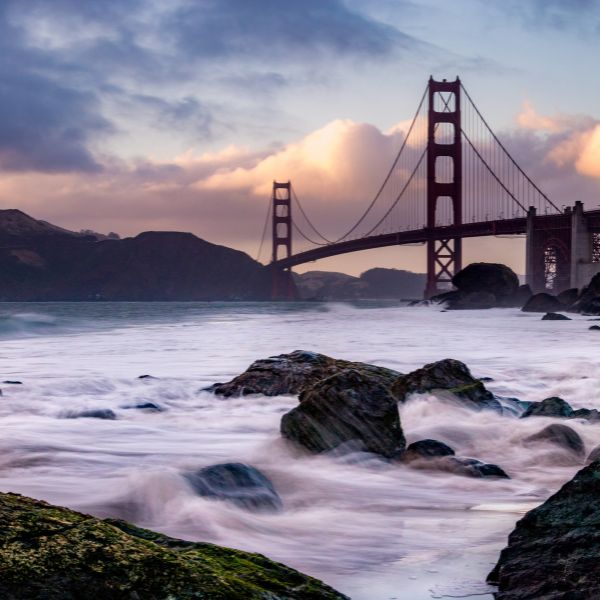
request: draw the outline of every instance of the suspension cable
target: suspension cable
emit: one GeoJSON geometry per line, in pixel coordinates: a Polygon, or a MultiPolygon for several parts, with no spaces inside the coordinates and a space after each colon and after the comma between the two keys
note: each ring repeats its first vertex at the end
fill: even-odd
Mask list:
{"type": "Polygon", "coordinates": [[[296,223],[292,220],[292,225],[295,231],[308,242],[318,246],[325,246],[329,245],[328,243],[320,242],[318,242],[312,239],[301,230],[296,223]]]}
{"type": "Polygon", "coordinates": [[[461,89],[465,94],[477,114],[496,142],[508,157],[513,164],[518,170],[541,196],[557,211],[561,212],[559,208],[548,197],[531,179],[519,165],[505,147],[496,135],[483,116],[470,96],[463,84],[461,82],[461,89]]]}
{"type": "Polygon", "coordinates": [[[423,151],[417,163],[407,181],[398,195],[392,204],[386,212],[381,218],[368,232],[363,235],[363,237],[368,237],[387,217],[396,206],[402,197],[404,193],[412,181],[425,156],[427,151],[427,146],[423,151]]]}
{"type": "Polygon", "coordinates": [[[497,176],[484,158],[475,147],[463,129],[461,127],[461,132],[465,139],[492,176],[499,184],[511,197],[519,206],[523,211],[527,212],[527,210],[522,204],[506,186],[497,176]]]}
{"type": "Polygon", "coordinates": [[[256,256],[256,262],[260,262],[260,259],[262,252],[263,247],[270,218],[272,209],[272,202],[269,196],[267,211],[262,233],[261,239],[257,255],[256,256]]]}
{"type": "Polygon", "coordinates": [[[322,234],[320,232],[314,225],[307,215],[301,203],[300,202],[295,190],[294,186],[292,186],[292,191],[293,197],[301,213],[304,217],[306,221],[315,233],[327,243],[335,243],[326,237],[322,234]]]}

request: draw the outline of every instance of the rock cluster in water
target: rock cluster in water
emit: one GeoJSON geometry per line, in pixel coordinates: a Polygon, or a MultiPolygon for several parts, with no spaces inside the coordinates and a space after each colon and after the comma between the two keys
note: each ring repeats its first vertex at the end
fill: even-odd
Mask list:
{"type": "Polygon", "coordinates": [[[485,386],[481,380],[474,378],[465,364],[455,359],[446,359],[435,362],[407,374],[368,364],[336,359],[317,353],[298,350],[290,353],[256,361],[243,373],[227,383],[215,384],[208,389],[221,396],[244,395],[257,392],[264,395],[299,394],[299,404],[282,417],[280,429],[283,437],[302,450],[315,454],[330,452],[342,453],[356,451],[373,453],[387,459],[395,459],[415,467],[448,472],[471,477],[508,477],[499,466],[484,463],[474,458],[454,456],[454,450],[441,442],[429,439],[414,443],[407,449],[397,405],[406,401],[411,394],[433,393],[475,411],[484,410],[503,411],[502,404],[485,386]]]}
{"type": "Polygon", "coordinates": [[[136,527],[123,521],[108,519],[104,520],[14,494],[0,493],[0,597],[8,599],[53,600],[80,599],[143,600],[191,600],[196,599],[219,600],[341,600],[347,598],[321,582],[263,556],[203,543],[188,542],[136,527]]]}

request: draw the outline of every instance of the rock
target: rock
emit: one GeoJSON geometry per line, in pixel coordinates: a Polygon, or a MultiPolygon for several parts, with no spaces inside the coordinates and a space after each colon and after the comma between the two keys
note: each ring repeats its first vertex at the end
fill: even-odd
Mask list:
{"type": "Polygon", "coordinates": [[[600,272],[592,277],[589,284],[584,287],[576,300],[571,307],[573,310],[582,314],[591,315],[596,315],[600,314],[600,272]]]}
{"type": "Polygon", "coordinates": [[[600,597],[600,504],[600,461],[595,461],[580,471],[555,494],[538,507],[526,514],[516,525],[508,540],[508,546],[502,551],[496,566],[488,577],[488,582],[499,587],[494,597],[498,600],[590,600],[600,597]]]}
{"type": "Polygon", "coordinates": [[[575,303],[578,297],[579,292],[577,288],[572,288],[563,291],[556,296],[557,300],[562,304],[568,307],[575,303]]]}
{"type": "Polygon", "coordinates": [[[533,295],[526,303],[521,310],[525,312],[542,312],[546,313],[559,311],[565,308],[565,307],[556,297],[546,293],[539,293],[533,295]]]}
{"type": "Polygon", "coordinates": [[[522,415],[521,418],[524,418],[534,416],[559,417],[564,417],[569,418],[573,416],[574,412],[571,406],[565,401],[559,397],[549,397],[540,402],[532,402],[522,415]]]}
{"type": "Polygon", "coordinates": [[[596,325],[594,325],[589,327],[589,330],[600,330],[600,326],[596,325]]]}
{"type": "Polygon", "coordinates": [[[73,419],[78,418],[94,418],[108,420],[115,420],[118,416],[110,409],[91,409],[75,412],[67,412],[64,417],[73,419]]]}
{"type": "Polygon", "coordinates": [[[550,320],[554,321],[563,320],[573,320],[568,317],[560,313],[548,312],[543,316],[541,320],[550,320]]]}
{"type": "Polygon", "coordinates": [[[197,493],[204,497],[214,498],[227,501],[239,507],[252,511],[269,512],[280,511],[282,507],[282,502],[271,481],[257,469],[249,465],[238,463],[225,463],[204,468],[192,473],[188,473],[184,476],[197,493]]]}
{"type": "Polygon", "coordinates": [[[573,411],[572,418],[579,418],[587,420],[592,421],[600,420],[600,412],[595,409],[590,409],[582,408],[573,411]]]}
{"type": "Polygon", "coordinates": [[[497,299],[510,297],[516,293],[519,287],[519,281],[517,276],[507,265],[492,263],[472,263],[463,269],[453,277],[452,282],[455,287],[461,292],[465,293],[480,292],[485,292],[494,295],[497,299]]]}
{"type": "Polygon", "coordinates": [[[163,412],[164,408],[157,404],[152,402],[144,402],[130,405],[125,405],[121,408],[126,409],[135,409],[142,410],[150,412],[163,412]]]}
{"type": "Polygon", "coordinates": [[[451,302],[448,308],[457,309],[485,309],[492,308],[498,305],[498,298],[492,293],[488,291],[475,291],[469,292],[459,293],[458,298],[451,302]]]}
{"type": "Polygon", "coordinates": [[[409,394],[433,392],[443,390],[451,393],[464,405],[477,410],[485,409],[491,409],[501,412],[502,408],[501,403],[485,387],[481,380],[474,378],[465,364],[455,359],[445,359],[427,365],[408,374],[397,378],[391,388],[393,394],[400,402],[404,402],[409,394]]]}
{"type": "Polygon", "coordinates": [[[546,441],[566,449],[579,456],[585,455],[585,448],[584,443],[578,433],[568,426],[560,424],[550,424],[539,432],[525,438],[524,442],[535,442],[546,441]]]}
{"type": "Polygon", "coordinates": [[[263,556],[204,543],[179,540],[117,520],[109,519],[104,520],[14,494],[1,493],[0,498],[0,563],[3,567],[0,582],[0,597],[5,599],[56,600],[102,599],[121,600],[198,600],[203,599],[256,600],[341,600],[347,598],[321,582],[263,556]]]}
{"type": "Polygon", "coordinates": [[[138,376],[138,379],[143,380],[153,380],[158,378],[148,374],[145,374],[143,375],[138,376]]]}
{"type": "Polygon", "coordinates": [[[600,445],[597,445],[590,453],[586,459],[586,463],[589,464],[596,461],[600,458],[600,445]]]}
{"type": "Polygon", "coordinates": [[[281,421],[281,433],[283,437],[314,453],[319,453],[333,450],[343,445],[347,447],[355,445],[355,449],[378,454],[390,458],[398,456],[405,449],[405,440],[401,427],[396,398],[390,392],[387,386],[383,385],[381,378],[373,377],[370,373],[353,369],[346,369],[302,391],[299,405],[284,415],[281,421]]]}
{"type": "Polygon", "coordinates": [[[220,383],[210,386],[207,390],[226,397],[254,394],[262,394],[268,396],[292,394],[297,394],[302,390],[345,369],[352,369],[363,372],[384,385],[389,386],[401,374],[393,370],[364,363],[346,361],[336,359],[314,352],[297,350],[289,354],[284,354],[256,361],[243,373],[227,383],[220,383]]]}
{"type": "Polygon", "coordinates": [[[445,470],[458,475],[479,478],[487,477],[502,478],[510,478],[498,465],[485,463],[476,459],[452,456],[439,458],[438,466],[445,470]]]}
{"type": "Polygon", "coordinates": [[[410,444],[403,453],[401,458],[405,462],[409,462],[414,460],[423,459],[427,460],[435,457],[446,456],[451,456],[455,454],[454,450],[442,442],[431,439],[425,439],[410,444]]]}
{"type": "Polygon", "coordinates": [[[22,383],[21,381],[13,380],[6,380],[1,383],[8,385],[22,385],[22,383]]]}

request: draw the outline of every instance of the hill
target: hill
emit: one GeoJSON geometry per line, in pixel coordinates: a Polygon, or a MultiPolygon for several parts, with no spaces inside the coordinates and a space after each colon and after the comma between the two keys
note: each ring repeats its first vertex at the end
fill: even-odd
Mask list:
{"type": "Polygon", "coordinates": [[[264,300],[269,298],[271,279],[267,269],[242,252],[207,242],[190,233],[170,232],[146,232],[132,238],[120,239],[106,239],[101,236],[74,233],[35,219],[18,210],[2,210],[0,214],[0,301],[99,300],[155,301],[162,300],[264,300]]]}

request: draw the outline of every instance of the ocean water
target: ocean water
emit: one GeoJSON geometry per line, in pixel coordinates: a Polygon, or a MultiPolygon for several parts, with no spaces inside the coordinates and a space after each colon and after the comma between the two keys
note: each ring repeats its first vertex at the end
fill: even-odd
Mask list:
{"type": "MultiPolygon", "coordinates": [[[[356,600],[421,600],[462,597],[493,598],[485,579],[519,516],[551,495],[582,466],[567,452],[545,444],[529,445],[523,439],[555,420],[547,418],[520,419],[487,412],[474,413],[430,394],[412,397],[399,411],[408,442],[434,437],[451,445],[459,454],[498,464],[511,476],[511,480],[482,480],[391,465],[367,455],[309,457],[297,453],[279,438],[279,420],[298,400],[293,397],[220,399],[201,388],[241,373],[254,359],[297,349],[313,350],[337,357],[374,363],[406,372],[447,356],[465,361],[476,376],[494,378],[487,387],[499,395],[534,401],[558,394],[576,407],[600,408],[599,332],[589,331],[589,318],[577,316],[571,321],[540,321],[540,316],[510,309],[458,312],[367,302],[358,304],[135,303],[75,304],[0,304],[0,380],[21,380],[22,385],[2,384],[0,403],[0,490],[17,492],[100,516],[120,517],[179,538],[207,541],[261,553],[320,578],[356,600]],[[285,505],[280,514],[257,514],[195,495],[182,475],[189,470],[225,461],[247,462],[262,470],[273,482],[285,505]],[[112,409],[118,419],[66,418],[70,413],[86,409],[112,409]],[[151,413],[125,407],[140,402],[155,402],[165,410],[151,413]]],[[[588,451],[600,443],[600,425],[575,420],[568,423],[582,435],[588,451]]]]}

